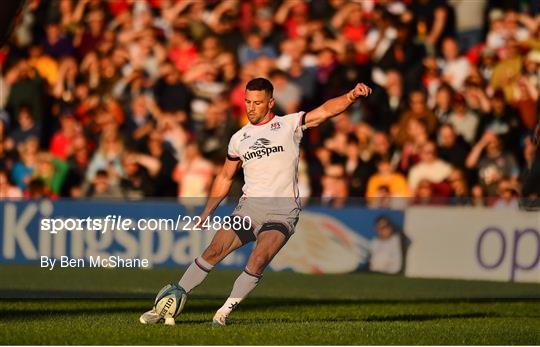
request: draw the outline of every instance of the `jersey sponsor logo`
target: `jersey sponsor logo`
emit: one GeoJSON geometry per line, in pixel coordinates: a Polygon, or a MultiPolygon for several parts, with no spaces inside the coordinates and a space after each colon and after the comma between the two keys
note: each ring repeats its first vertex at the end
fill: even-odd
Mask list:
{"type": "Polygon", "coordinates": [[[253,145],[250,146],[249,149],[252,150],[247,152],[242,156],[245,162],[254,158],[260,159],[264,156],[269,156],[273,153],[284,152],[284,147],[279,145],[277,146],[271,146],[271,141],[265,138],[258,138],[253,145]]]}
{"type": "Polygon", "coordinates": [[[254,144],[249,147],[249,149],[256,150],[261,149],[259,148],[264,148],[269,145],[270,145],[271,141],[265,138],[260,138],[256,140],[254,144]]]}

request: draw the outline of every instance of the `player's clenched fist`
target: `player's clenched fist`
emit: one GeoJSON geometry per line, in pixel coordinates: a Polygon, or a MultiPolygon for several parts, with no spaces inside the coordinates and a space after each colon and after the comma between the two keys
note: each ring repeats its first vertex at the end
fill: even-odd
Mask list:
{"type": "Polygon", "coordinates": [[[358,97],[363,96],[368,96],[372,91],[373,90],[363,83],[358,83],[348,94],[347,92],[347,97],[351,102],[355,101],[358,97]]]}

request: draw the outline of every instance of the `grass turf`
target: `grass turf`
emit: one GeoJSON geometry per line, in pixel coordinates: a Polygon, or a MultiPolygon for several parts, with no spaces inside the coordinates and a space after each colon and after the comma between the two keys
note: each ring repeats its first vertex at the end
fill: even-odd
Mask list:
{"type": "Polygon", "coordinates": [[[178,271],[170,269],[96,272],[88,271],[67,272],[53,271],[43,274],[31,268],[0,267],[1,276],[0,290],[14,297],[30,291],[61,294],[79,292],[84,296],[92,292],[105,298],[100,299],[0,299],[0,344],[113,344],[316,344],[459,344],[540,345],[540,285],[467,281],[415,279],[379,275],[359,274],[312,276],[289,273],[267,273],[261,284],[230,318],[231,325],[220,329],[212,328],[210,323],[214,312],[222,303],[229,291],[238,271],[215,271],[196,292],[199,296],[190,298],[176,326],[144,326],[138,323],[138,316],[149,307],[154,292],[164,282],[178,278],[178,271]],[[143,295],[149,299],[106,299],[116,293],[143,295]],[[24,279],[33,273],[32,286],[24,279]],[[39,282],[41,275],[46,276],[47,280],[39,282]]]}

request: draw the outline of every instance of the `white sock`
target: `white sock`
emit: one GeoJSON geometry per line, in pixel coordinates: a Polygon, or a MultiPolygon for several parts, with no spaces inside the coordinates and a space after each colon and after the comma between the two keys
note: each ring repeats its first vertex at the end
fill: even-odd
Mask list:
{"type": "Polygon", "coordinates": [[[188,293],[193,289],[203,282],[206,277],[213,267],[214,266],[210,264],[201,257],[197,257],[194,261],[188,268],[183,275],[178,283],[184,290],[188,293]]]}
{"type": "Polygon", "coordinates": [[[218,311],[219,312],[224,314],[229,315],[232,310],[236,308],[239,303],[256,287],[262,276],[249,273],[246,269],[245,271],[241,273],[235,282],[233,288],[229,297],[224,304],[218,311]]]}

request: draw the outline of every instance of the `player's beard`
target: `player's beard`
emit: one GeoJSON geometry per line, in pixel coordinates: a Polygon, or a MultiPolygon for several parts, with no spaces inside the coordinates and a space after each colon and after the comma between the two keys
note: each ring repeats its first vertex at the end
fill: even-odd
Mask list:
{"type": "Polygon", "coordinates": [[[270,112],[269,108],[265,113],[261,113],[263,114],[259,116],[258,117],[256,112],[248,112],[247,115],[249,121],[253,124],[257,124],[261,123],[270,112]]]}
{"type": "Polygon", "coordinates": [[[250,114],[248,114],[248,118],[251,124],[256,124],[260,123],[264,116],[260,117],[258,116],[254,113],[250,114]]]}

